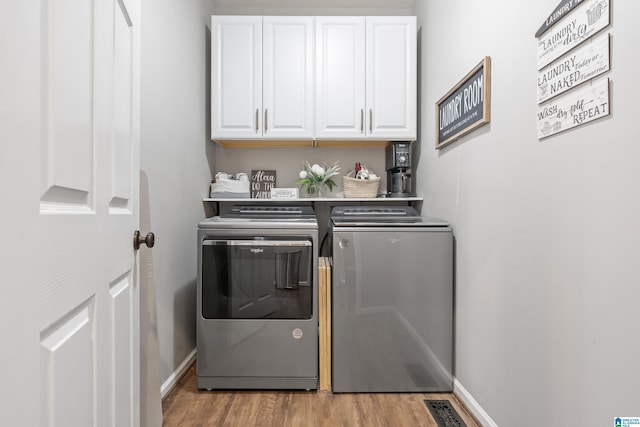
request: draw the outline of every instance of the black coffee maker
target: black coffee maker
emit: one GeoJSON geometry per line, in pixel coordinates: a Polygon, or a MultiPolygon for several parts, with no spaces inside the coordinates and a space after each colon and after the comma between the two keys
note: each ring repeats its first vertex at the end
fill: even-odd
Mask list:
{"type": "Polygon", "coordinates": [[[385,151],[386,159],[387,181],[388,197],[408,197],[412,196],[411,159],[411,142],[392,142],[386,147],[385,151]]]}

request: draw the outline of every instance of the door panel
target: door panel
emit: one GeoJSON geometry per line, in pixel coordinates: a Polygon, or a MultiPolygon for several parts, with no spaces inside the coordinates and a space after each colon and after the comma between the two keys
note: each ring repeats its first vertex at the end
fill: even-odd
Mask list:
{"type": "Polygon", "coordinates": [[[114,426],[130,426],[135,425],[133,418],[133,398],[130,379],[133,375],[133,368],[131,359],[133,338],[132,333],[134,323],[132,318],[134,301],[133,296],[134,290],[129,279],[130,274],[126,274],[123,278],[110,286],[109,292],[110,314],[112,323],[111,342],[113,346],[112,352],[113,356],[113,363],[112,367],[114,371],[112,389],[112,400],[114,404],[114,426]]]}
{"type": "Polygon", "coordinates": [[[41,334],[41,376],[42,380],[41,395],[41,418],[43,426],[88,426],[93,425],[94,413],[94,402],[96,398],[95,371],[96,367],[93,362],[96,351],[94,338],[94,301],[88,301],[57,322],[41,334]]]}
{"type": "Polygon", "coordinates": [[[43,31],[46,42],[42,47],[42,128],[43,148],[41,152],[42,182],[41,211],[48,213],[63,212],[67,210],[82,211],[92,211],[92,202],[89,196],[93,191],[92,94],[92,36],[92,12],[91,3],[83,0],[70,0],[63,2],[43,2],[47,12],[43,20],[43,31]]]}
{"type": "Polygon", "coordinates": [[[114,50],[115,78],[114,87],[114,125],[112,181],[112,191],[110,205],[112,212],[119,210],[130,211],[130,205],[132,173],[131,168],[132,146],[132,105],[131,101],[132,85],[132,63],[133,35],[131,19],[123,3],[118,2],[115,13],[114,50]]]}

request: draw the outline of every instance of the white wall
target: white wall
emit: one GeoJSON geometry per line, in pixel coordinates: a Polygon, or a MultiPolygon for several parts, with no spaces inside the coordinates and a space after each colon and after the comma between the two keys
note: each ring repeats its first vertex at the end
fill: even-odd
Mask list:
{"type": "Polygon", "coordinates": [[[416,10],[421,27],[421,159],[417,173],[425,200],[424,212],[451,220],[456,238],[456,309],[455,376],[498,425],[523,427],[586,426],[610,426],[615,416],[640,416],[640,322],[637,315],[640,298],[640,275],[637,264],[640,254],[640,202],[638,198],[640,145],[635,124],[637,119],[638,21],[640,2],[612,0],[612,36],[611,116],[541,141],[536,138],[536,31],[559,0],[520,3],[504,0],[464,0],[436,1],[418,0],[416,10]],[[439,151],[434,149],[434,103],[487,54],[492,58],[491,123],[439,151]]]}
{"type": "Polygon", "coordinates": [[[156,234],[156,245],[153,249],[151,270],[156,289],[161,382],[165,382],[195,347],[195,315],[197,254],[196,235],[197,224],[205,215],[202,199],[207,196],[213,161],[213,151],[209,137],[209,32],[208,23],[213,10],[209,0],[143,0],[141,83],[141,169],[148,177],[151,232],[156,234]]]}

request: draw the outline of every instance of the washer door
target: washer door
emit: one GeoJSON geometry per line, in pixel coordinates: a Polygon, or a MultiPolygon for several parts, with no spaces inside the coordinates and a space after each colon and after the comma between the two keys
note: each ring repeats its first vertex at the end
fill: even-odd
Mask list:
{"type": "Polygon", "coordinates": [[[206,319],[311,319],[313,312],[312,298],[313,282],[312,242],[307,238],[298,239],[287,236],[286,240],[250,240],[204,239],[202,249],[202,316],[206,319]]]}

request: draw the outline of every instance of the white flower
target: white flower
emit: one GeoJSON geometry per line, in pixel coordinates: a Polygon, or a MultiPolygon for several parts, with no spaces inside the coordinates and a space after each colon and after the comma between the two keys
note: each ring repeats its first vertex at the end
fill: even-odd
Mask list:
{"type": "Polygon", "coordinates": [[[336,184],[332,177],[338,174],[340,170],[339,165],[337,161],[329,167],[325,164],[321,165],[317,164],[310,165],[307,161],[303,161],[303,170],[299,172],[299,179],[295,182],[307,190],[308,194],[314,193],[320,188],[327,187],[331,191],[336,184]]]}

